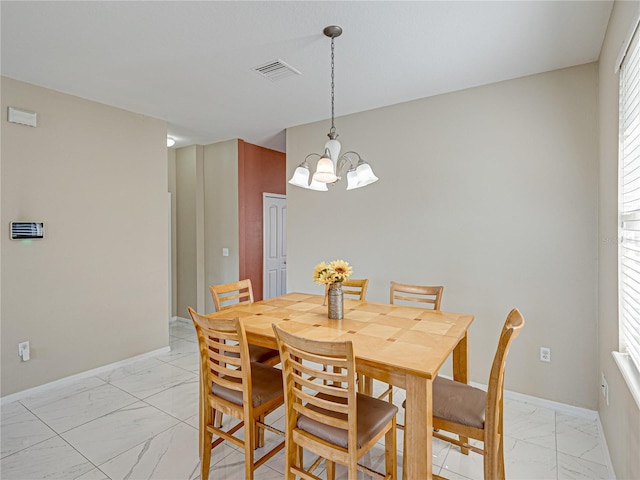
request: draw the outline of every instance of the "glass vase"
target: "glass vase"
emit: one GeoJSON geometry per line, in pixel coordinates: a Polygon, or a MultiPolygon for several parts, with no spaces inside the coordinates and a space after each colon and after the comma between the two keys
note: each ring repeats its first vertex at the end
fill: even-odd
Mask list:
{"type": "Polygon", "coordinates": [[[342,282],[337,282],[329,285],[328,296],[328,318],[338,320],[343,319],[343,299],[342,282]]]}

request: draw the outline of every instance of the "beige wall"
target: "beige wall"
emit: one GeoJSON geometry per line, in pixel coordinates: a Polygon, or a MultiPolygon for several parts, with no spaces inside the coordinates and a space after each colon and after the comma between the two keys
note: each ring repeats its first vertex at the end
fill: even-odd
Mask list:
{"type": "MultiPolygon", "coordinates": [[[[320,260],[346,259],[354,266],[354,277],[370,278],[368,299],[387,302],[389,281],[445,285],[442,309],[475,314],[470,334],[470,380],[486,384],[501,325],[511,307],[520,307],[528,323],[512,349],[507,370],[506,389],[591,409],[597,408],[596,310],[597,266],[597,65],[590,64],[452,93],[338,118],[336,124],[345,151],[354,149],[371,162],[380,181],[368,187],[347,192],[343,183],[325,194],[288,186],[288,291],[322,292],[311,280],[312,267],[320,260]],[[551,347],[552,363],[539,362],[539,347],[551,347]]],[[[321,151],[330,123],[326,121],[287,129],[287,170],[289,176],[308,153],[321,151]]]]}
{"type": "Polygon", "coordinates": [[[208,285],[237,281],[239,268],[238,235],[238,143],[236,139],[204,146],[198,145],[176,149],[177,244],[177,304],[175,315],[188,319],[187,306],[191,307],[202,313],[209,313],[214,310],[208,285]],[[222,247],[229,248],[229,257],[222,257],[222,247]]]}
{"type": "Polygon", "coordinates": [[[196,291],[196,267],[197,263],[196,230],[196,159],[199,146],[195,145],[176,149],[176,223],[177,227],[176,238],[177,259],[176,264],[176,274],[177,284],[173,287],[176,291],[177,301],[175,309],[175,315],[185,318],[189,317],[187,307],[197,308],[196,291]]]}
{"type": "Polygon", "coordinates": [[[208,145],[204,147],[204,252],[205,280],[203,288],[205,295],[205,310],[208,314],[214,310],[212,299],[208,289],[208,285],[237,281],[239,273],[239,246],[238,199],[238,143],[237,139],[208,145]],[[222,253],[223,246],[229,249],[229,257],[223,257],[222,253]]]}
{"type": "Polygon", "coordinates": [[[170,250],[171,260],[171,275],[170,279],[171,291],[171,316],[174,317],[177,315],[178,302],[177,291],[177,213],[176,205],[177,207],[176,160],[176,148],[168,148],[168,190],[171,194],[171,246],[170,250]]]}
{"type": "Polygon", "coordinates": [[[1,264],[2,396],[161,348],[168,345],[168,244],[166,123],[158,120],[2,77],[2,111],[1,264]],[[9,240],[8,225],[12,220],[36,220],[45,222],[46,239],[29,243],[9,240]],[[38,112],[38,127],[34,128],[6,122],[6,113],[8,105],[38,112]],[[32,356],[30,362],[21,362],[17,354],[17,343],[30,340],[32,356]]]}
{"type": "Polygon", "coordinates": [[[618,188],[618,108],[619,76],[614,70],[625,39],[640,11],[640,1],[629,2],[615,2],[601,53],[599,68],[600,142],[599,187],[599,334],[598,339],[600,372],[604,373],[609,386],[609,406],[599,394],[599,412],[615,471],[619,479],[640,479],[640,413],[610,353],[618,350],[617,238],[618,232],[617,216],[618,188]]]}

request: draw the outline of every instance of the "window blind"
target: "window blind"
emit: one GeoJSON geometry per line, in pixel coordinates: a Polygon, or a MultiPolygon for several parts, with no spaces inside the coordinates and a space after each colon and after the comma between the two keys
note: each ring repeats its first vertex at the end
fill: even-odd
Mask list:
{"type": "Polygon", "coordinates": [[[621,349],[629,355],[636,366],[640,371],[640,58],[639,37],[637,32],[623,60],[620,73],[620,117],[619,121],[620,143],[620,210],[621,232],[620,255],[620,337],[621,349]]]}

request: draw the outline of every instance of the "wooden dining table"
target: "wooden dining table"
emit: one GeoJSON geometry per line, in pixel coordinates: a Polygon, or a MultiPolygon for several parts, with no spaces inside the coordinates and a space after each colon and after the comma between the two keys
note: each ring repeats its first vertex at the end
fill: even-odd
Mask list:
{"type": "Polygon", "coordinates": [[[290,293],[279,297],[227,309],[206,316],[227,318],[237,317],[242,319],[249,343],[261,346],[277,349],[273,324],[291,333],[311,339],[335,341],[352,340],[356,360],[356,370],[360,373],[406,390],[405,431],[403,479],[432,479],[432,381],[449,355],[453,354],[453,376],[455,380],[467,383],[468,352],[467,337],[469,327],[473,320],[473,315],[438,311],[400,305],[345,299],[343,320],[329,320],[323,296],[304,293],[290,293]]]}

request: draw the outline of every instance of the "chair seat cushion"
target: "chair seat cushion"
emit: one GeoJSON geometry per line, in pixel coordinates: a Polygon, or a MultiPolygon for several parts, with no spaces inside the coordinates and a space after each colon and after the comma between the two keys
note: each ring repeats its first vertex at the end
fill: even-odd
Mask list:
{"type": "MultiPolygon", "coordinates": [[[[253,407],[257,407],[279,396],[283,396],[283,386],[282,371],[273,367],[266,366],[260,363],[251,363],[251,369],[252,387],[253,407]]],[[[214,383],[212,390],[214,394],[232,403],[239,405],[243,405],[243,395],[241,391],[232,390],[214,383]]],[[[228,380],[235,382],[240,382],[240,380],[234,377],[224,377],[228,380]]]]}
{"type": "MultiPolygon", "coordinates": [[[[359,449],[380,432],[391,420],[397,414],[398,408],[394,405],[367,395],[357,394],[357,443],[359,449]]],[[[297,427],[302,430],[333,444],[348,449],[348,431],[318,422],[300,414],[297,421],[297,427]]],[[[307,405],[310,409],[345,420],[348,415],[328,411],[312,405],[307,405]]],[[[347,403],[347,399],[319,393],[316,397],[341,403],[347,403]]]]}
{"type": "Polygon", "coordinates": [[[475,387],[438,376],[433,383],[433,416],[445,420],[480,429],[484,429],[486,401],[487,396],[486,392],[475,387]]]}
{"type": "Polygon", "coordinates": [[[265,347],[249,344],[249,350],[250,362],[254,362],[263,363],[275,357],[279,357],[279,351],[265,347]]]}

